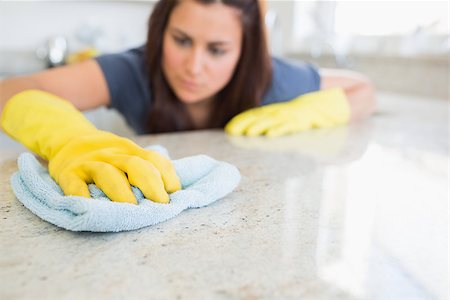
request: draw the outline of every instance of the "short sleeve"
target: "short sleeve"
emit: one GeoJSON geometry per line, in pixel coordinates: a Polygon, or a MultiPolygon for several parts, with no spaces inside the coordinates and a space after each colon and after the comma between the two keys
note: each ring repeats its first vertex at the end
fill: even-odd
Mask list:
{"type": "Polygon", "coordinates": [[[264,95],[262,105],[264,105],[279,102],[284,102],[293,99],[300,95],[311,92],[316,91],[320,89],[320,76],[317,67],[312,64],[303,62],[290,62],[277,58],[272,58],[272,81],[271,85],[264,95]]]}
{"type": "Polygon", "coordinates": [[[111,99],[110,107],[116,109],[123,115],[127,122],[138,134],[142,134],[146,132],[146,121],[150,107],[151,95],[145,70],[144,53],[144,47],[132,49],[125,52],[114,54],[108,54],[97,57],[96,60],[99,64],[107,83],[111,99]]]}

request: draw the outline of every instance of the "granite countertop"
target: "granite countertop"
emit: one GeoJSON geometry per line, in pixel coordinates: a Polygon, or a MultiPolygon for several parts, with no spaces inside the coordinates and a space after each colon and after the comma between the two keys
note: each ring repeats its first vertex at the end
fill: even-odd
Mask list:
{"type": "Polygon", "coordinates": [[[242,181],[233,193],[207,207],[185,211],[175,218],[154,226],[123,233],[78,233],[66,231],[39,219],[16,199],[10,187],[9,178],[17,169],[16,158],[23,149],[14,145],[2,146],[0,150],[1,179],[0,202],[0,299],[315,299],[366,299],[377,300],[400,299],[448,299],[448,182],[449,177],[448,102],[389,94],[379,96],[378,112],[366,122],[329,130],[318,130],[276,139],[252,138],[232,138],[216,130],[135,137],[140,145],[163,144],[175,159],[201,153],[237,165],[242,175],[242,181]]]}

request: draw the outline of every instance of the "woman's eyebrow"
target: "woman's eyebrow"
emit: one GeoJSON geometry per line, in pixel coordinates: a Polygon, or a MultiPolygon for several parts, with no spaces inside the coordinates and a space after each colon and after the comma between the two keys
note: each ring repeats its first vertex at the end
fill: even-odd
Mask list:
{"type": "MultiPolygon", "coordinates": [[[[188,39],[193,40],[191,36],[185,32],[177,28],[170,28],[170,30],[174,33],[181,35],[188,39]]],[[[207,43],[210,45],[217,46],[230,44],[230,42],[228,41],[211,41],[207,43]]]]}
{"type": "Polygon", "coordinates": [[[229,44],[230,44],[230,42],[224,41],[211,41],[213,42],[209,42],[208,44],[214,46],[225,46],[229,44]]]}
{"type": "Polygon", "coordinates": [[[170,30],[174,33],[176,33],[184,36],[188,38],[191,38],[188,34],[181,30],[176,28],[170,28],[170,30]]]}

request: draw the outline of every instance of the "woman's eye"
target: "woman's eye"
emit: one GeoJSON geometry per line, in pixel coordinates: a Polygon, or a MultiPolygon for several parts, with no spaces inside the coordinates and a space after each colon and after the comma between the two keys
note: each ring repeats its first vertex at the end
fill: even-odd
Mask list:
{"type": "Polygon", "coordinates": [[[190,44],[190,40],[185,38],[179,37],[174,37],[175,42],[179,45],[182,46],[189,46],[190,44]]]}
{"type": "Polygon", "coordinates": [[[226,53],[226,51],[220,48],[218,48],[212,47],[214,48],[210,48],[209,51],[213,56],[220,56],[226,53]]]}

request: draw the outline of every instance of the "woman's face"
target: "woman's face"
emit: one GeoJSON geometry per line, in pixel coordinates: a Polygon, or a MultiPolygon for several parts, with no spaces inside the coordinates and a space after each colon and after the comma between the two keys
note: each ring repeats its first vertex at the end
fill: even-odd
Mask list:
{"type": "Polygon", "coordinates": [[[171,13],[163,38],[163,47],[162,68],[167,81],[182,103],[191,104],[211,99],[230,81],[240,56],[242,40],[242,27],[238,10],[220,3],[206,5],[192,0],[181,0],[171,13]]]}

